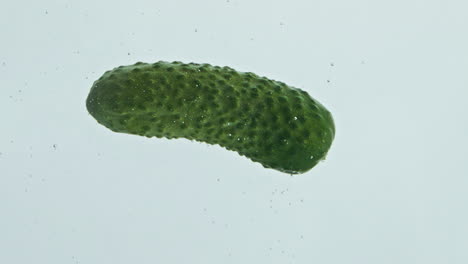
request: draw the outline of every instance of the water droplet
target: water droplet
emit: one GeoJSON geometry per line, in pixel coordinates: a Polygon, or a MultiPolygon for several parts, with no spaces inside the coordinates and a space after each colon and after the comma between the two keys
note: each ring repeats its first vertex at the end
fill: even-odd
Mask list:
{"type": "Polygon", "coordinates": [[[311,154],[310,159],[313,159],[315,157],[312,155],[311,154]]]}
{"type": "Polygon", "coordinates": [[[297,120],[298,119],[297,116],[294,116],[294,120],[297,120]]]}

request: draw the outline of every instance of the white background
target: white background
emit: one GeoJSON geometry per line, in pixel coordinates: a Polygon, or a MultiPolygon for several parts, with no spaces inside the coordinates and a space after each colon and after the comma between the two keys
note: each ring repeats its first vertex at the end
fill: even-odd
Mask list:
{"type": "Polygon", "coordinates": [[[0,1],[0,263],[97,263],[163,263],[167,264],[268,263],[328,264],[335,263],[468,263],[468,138],[468,50],[468,3],[460,0],[405,0],[383,1],[360,0],[266,1],[255,0],[145,1],[0,1]],[[112,132],[97,123],[86,111],[85,99],[93,82],[106,70],[140,61],[155,62],[161,60],[206,63],[254,72],[305,90],[333,112],[338,133],[327,159],[307,173],[293,177],[271,170],[220,147],[180,140],[151,139],[112,132]]]}

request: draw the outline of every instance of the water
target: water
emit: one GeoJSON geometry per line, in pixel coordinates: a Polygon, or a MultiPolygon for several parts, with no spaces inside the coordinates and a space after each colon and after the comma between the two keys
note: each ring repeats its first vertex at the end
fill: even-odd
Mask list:
{"type": "Polygon", "coordinates": [[[210,1],[74,1],[66,3],[48,0],[25,3],[11,1],[4,4],[0,12],[0,36],[0,112],[2,116],[0,134],[0,263],[243,263],[455,263],[468,263],[467,166],[467,95],[468,37],[463,33],[468,26],[466,2],[431,1],[423,3],[399,0],[390,2],[354,1],[210,1]],[[158,139],[114,133],[97,124],[87,112],[84,103],[92,83],[108,69],[141,61],[154,62],[159,60],[207,63],[249,71],[301,88],[326,106],[334,114],[337,130],[336,139],[326,159],[306,174],[292,176],[269,169],[222,148],[183,140],[158,139]]]}

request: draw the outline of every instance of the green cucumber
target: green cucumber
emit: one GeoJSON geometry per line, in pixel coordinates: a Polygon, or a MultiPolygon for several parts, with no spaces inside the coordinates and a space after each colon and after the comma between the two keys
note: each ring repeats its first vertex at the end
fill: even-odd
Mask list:
{"type": "Polygon", "coordinates": [[[182,138],[219,145],[227,149],[232,150],[266,167],[292,174],[303,173],[309,170],[325,157],[334,139],[335,127],[331,113],[322,105],[311,97],[304,91],[273,80],[250,73],[239,72],[227,67],[221,67],[202,64],[160,61],[152,64],[139,62],[133,65],[119,67],[107,72],[94,83],[86,101],[87,110],[99,123],[116,132],[134,134],[149,137],[182,138]]]}

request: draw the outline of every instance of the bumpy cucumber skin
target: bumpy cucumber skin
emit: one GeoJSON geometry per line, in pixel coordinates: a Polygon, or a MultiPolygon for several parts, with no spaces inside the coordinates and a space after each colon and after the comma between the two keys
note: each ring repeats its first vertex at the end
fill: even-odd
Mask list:
{"type": "Polygon", "coordinates": [[[241,155],[260,163],[265,167],[292,174],[304,173],[309,170],[325,157],[334,139],[335,127],[331,113],[322,105],[303,91],[285,84],[249,73],[238,72],[228,67],[221,67],[202,64],[161,61],[153,64],[139,62],[133,65],[119,67],[107,72],[93,84],[86,102],[87,110],[99,123],[116,132],[135,134],[148,137],[183,138],[219,145],[229,150],[237,151],[241,155]]]}

